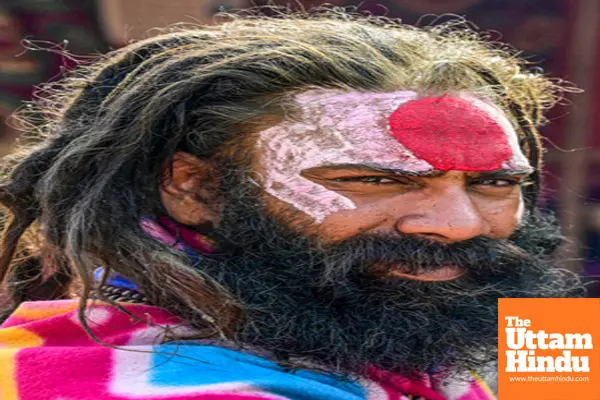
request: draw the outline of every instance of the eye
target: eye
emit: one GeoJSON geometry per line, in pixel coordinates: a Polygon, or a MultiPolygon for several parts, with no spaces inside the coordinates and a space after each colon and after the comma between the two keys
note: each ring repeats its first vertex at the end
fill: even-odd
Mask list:
{"type": "Polygon", "coordinates": [[[394,179],[383,176],[363,176],[361,177],[353,177],[335,178],[334,181],[342,183],[349,182],[356,182],[369,184],[376,185],[402,184],[403,182],[399,181],[398,179],[394,179]]]}
{"type": "Polygon", "coordinates": [[[498,188],[503,188],[515,186],[523,184],[523,181],[519,179],[483,179],[481,180],[477,180],[472,182],[473,185],[477,185],[498,188]]]}

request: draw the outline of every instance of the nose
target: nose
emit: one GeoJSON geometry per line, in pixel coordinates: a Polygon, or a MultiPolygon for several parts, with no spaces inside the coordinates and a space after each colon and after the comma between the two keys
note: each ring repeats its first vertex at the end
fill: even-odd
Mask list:
{"type": "Polygon", "coordinates": [[[448,243],[464,241],[482,235],[489,235],[490,227],[473,203],[466,190],[457,185],[436,194],[432,194],[422,201],[416,212],[401,216],[396,223],[396,229],[402,234],[422,235],[432,239],[448,243]]]}

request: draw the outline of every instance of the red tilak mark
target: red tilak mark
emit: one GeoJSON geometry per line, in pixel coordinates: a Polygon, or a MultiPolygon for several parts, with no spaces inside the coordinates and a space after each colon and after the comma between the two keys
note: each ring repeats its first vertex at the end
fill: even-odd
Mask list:
{"type": "Polygon", "coordinates": [[[499,124],[483,110],[468,101],[458,97],[443,96],[410,101],[400,106],[389,118],[392,135],[417,157],[426,161],[438,170],[482,171],[500,169],[503,162],[508,160],[512,154],[507,135],[499,124]]]}

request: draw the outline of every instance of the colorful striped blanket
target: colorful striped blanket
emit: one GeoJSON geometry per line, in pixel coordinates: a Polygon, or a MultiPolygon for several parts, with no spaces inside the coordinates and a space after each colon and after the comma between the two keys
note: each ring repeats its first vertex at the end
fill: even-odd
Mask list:
{"type": "Polygon", "coordinates": [[[445,385],[428,376],[417,382],[376,370],[354,381],[344,381],[325,374],[308,371],[289,372],[266,358],[233,350],[213,343],[190,341],[164,343],[164,326],[177,330],[189,330],[178,318],[159,308],[144,305],[122,304],[128,311],[144,320],[140,321],[106,303],[95,302],[88,305],[88,318],[91,330],[104,344],[96,343],[84,330],[77,316],[77,300],[23,303],[0,328],[0,400],[190,400],[194,399],[221,400],[287,399],[302,400],[318,399],[323,400],[406,400],[410,399],[449,400],[489,400],[495,398],[480,379],[467,383],[445,385]]]}

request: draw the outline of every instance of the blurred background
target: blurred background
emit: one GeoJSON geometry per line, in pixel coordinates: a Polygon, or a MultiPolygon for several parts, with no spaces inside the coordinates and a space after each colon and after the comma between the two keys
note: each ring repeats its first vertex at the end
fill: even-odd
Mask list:
{"type": "MultiPolygon", "coordinates": [[[[558,107],[549,115],[552,121],[543,131],[546,146],[545,189],[541,200],[543,207],[554,210],[559,216],[571,245],[564,251],[568,258],[565,265],[590,280],[600,279],[600,132],[600,13],[600,0],[331,0],[327,3],[339,6],[360,5],[359,10],[374,14],[403,19],[404,23],[423,25],[435,24],[448,20],[453,14],[465,17],[483,30],[492,31],[493,39],[507,42],[522,52],[534,65],[550,74],[572,82],[584,91],[566,100],[567,106],[558,107]]],[[[58,52],[25,50],[23,39],[46,43],[42,47],[61,46],[76,55],[91,55],[102,53],[156,33],[151,29],[179,22],[212,24],[215,12],[267,4],[265,0],[0,0],[0,155],[5,155],[20,132],[10,117],[12,111],[31,98],[36,85],[58,79],[62,71],[74,67],[74,61],[58,52]]],[[[307,8],[324,4],[313,0],[278,1],[270,0],[269,4],[282,5],[301,4],[307,8]]],[[[592,295],[600,298],[600,285],[595,285],[592,295]]]]}

